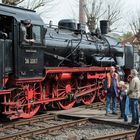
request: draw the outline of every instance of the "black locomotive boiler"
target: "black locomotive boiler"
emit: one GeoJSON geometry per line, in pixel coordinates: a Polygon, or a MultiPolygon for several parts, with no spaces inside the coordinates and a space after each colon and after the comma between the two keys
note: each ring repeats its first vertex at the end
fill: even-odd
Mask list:
{"type": "Polygon", "coordinates": [[[58,25],[58,27],[52,26],[45,27],[44,23],[40,17],[35,11],[0,4],[0,22],[1,24],[0,29],[1,33],[0,37],[0,107],[1,113],[11,119],[22,118],[29,118],[35,115],[38,111],[38,110],[43,108],[50,104],[55,107],[66,109],[72,108],[76,102],[81,102],[85,104],[91,104],[96,96],[100,101],[104,101],[106,96],[103,90],[103,86],[102,82],[106,75],[112,65],[120,67],[118,73],[123,76],[123,69],[130,69],[133,65],[132,56],[133,58],[132,46],[130,45],[124,47],[115,39],[107,34],[93,33],[87,33],[80,29],[80,25],[71,20],[61,20],[58,25]],[[32,38],[36,39],[34,43],[28,43],[23,40],[23,32],[21,28],[22,21],[27,20],[27,19],[31,20],[32,26],[26,28],[27,36],[28,39],[32,38]]]}
{"type": "Polygon", "coordinates": [[[58,67],[63,66],[67,66],[71,67],[76,66],[107,66],[114,65],[118,62],[119,64],[118,59],[123,58],[124,47],[123,49],[122,46],[118,41],[111,37],[106,35],[102,35],[99,33],[94,33],[88,34],[84,33],[81,29],[77,29],[77,24],[72,20],[61,20],[58,25],[58,28],[48,28],[46,35],[46,50],[45,55],[47,60],[51,60],[46,65],[50,66],[54,66],[58,67]],[[54,63],[51,62],[54,61],[54,63]]]}

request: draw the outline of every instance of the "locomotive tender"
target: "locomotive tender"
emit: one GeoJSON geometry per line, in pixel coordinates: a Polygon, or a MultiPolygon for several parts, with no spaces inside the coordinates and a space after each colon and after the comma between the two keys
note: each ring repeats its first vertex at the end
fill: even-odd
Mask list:
{"type": "MultiPolygon", "coordinates": [[[[34,11],[0,4],[0,21],[1,25],[0,31],[6,32],[8,36],[1,35],[0,42],[0,107],[1,113],[11,119],[22,118],[29,118],[36,114],[38,110],[50,104],[59,108],[67,109],[72,108],[75,103],[80,101],[86,104],[91,104],[94,100],[96,96],[102,101],[104,101],[106,95],[104,94],[102,81],[106,76],[106,74],[109,70],[109,66],[118,65],[124,68],[123,60],[128,60],[125,64],[125,68],[129,68],[132,67],[132,59],[127,59],[132,55],[131,46],[127,46],[124,54],[124,48],[113,38],[108,35],[101,35],[96,33],[88,34],[83,31],[79,28],[77,28],[77,24],[71,20],[61,20],[58,25],[58,27],[54,27],[50,26],[45,28],[43,21],[34,11]],[[28,38],[34,37],[35,43],[30,44],[23,41],[23,34],[21,28],[21,21],[25,20],[30,19],[33,26],[27,29],[28,38]]],[[[118,72],[123,73],[122,69],[118,72]]]]}

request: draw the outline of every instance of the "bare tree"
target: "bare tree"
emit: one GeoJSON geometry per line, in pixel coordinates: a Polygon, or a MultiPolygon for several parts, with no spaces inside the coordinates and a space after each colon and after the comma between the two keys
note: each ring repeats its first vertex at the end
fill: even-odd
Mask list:
{"type": "Polygon", "coordinates": [[[112,29],[112,26],[114,26],[114,24],[118,22],[122,17],[121,16],[122,0],[111,0],[113,1],[107,0],[106,1],[100,0],[88,0],[91,1],[87,3],[92,3],[91,5],[87,5],[83,8],[85,8],[85,10],[87,17],[88,21],[87,22],[87,26],[88,26],[90,31],[95,31],[96,27],[97,24],[100,19],[108,20],[109,30],[110,31],[114,30],[115,29],[117,28],[112,29]]]}
{"type": "Polygon", "coordinates": [[[139,11],[134,11],[132,12],[131,10],[131,14],[130,12],[128,17],[131,18],[127,20],[130,20],[128,22],[132,31],[134,35],[133,36],[133,43],[132,41],[133,44],[135,53],[138,53],[139,57],[139,65],[138,63],[139,67],[138,65],[139,69],[139,73],[140,71],[140,14],[139,13],[140,11],[138,10],[139,11]]]}
{"type": "Polygon", "coordinates": [[[94,32],[96,28],[97,23],[99,19],[105,12],[106,11],[102,11],[102,8],[103,4],[102,0],[96,1],[98,0],[89,0],[88,3],[93,3],[90,5],[85,5],[84,9],[85,9],[86,14],[87,18],[87,25],[89,29],[90,32],[94,32]]]}
{"type": "MultiPolygon", "coordinates": [[[[25,6],[29,9],[35,10],[39,8],[44,7],[46,5],[50,6],[51,4],[52,6],[52,2],[55,0],[27,0],[29,1],[25,4],[28,4],[25,6]]],[[[52,7],[51,6],[51,8],[52,8],[52,7]]]]}
{"type": "Polygon", "coordinates": [[[131,29],[133,33],[137,38],[140,42],[140,16],[138,11],[134,13],[133,14],[131,20],[129,23],[131,29]]]}
{"type": "Polygon", "coordinates": [[[5,4],[16,6],[20,4],[24,7],[28,9],[37,10],[37,9],[42,7],[46,5],[47,4],[48,5],[54,1],[55,0],[2,0],[2,3],[5,4]]]}
{"type": "Polygon", "coordinates": [[[111,29],[112,26],[122,18],[121,14],[122,2],[121,0],[115,0],[109,1],[111,0],[107,1],[106,2],[106,7],[107,11],[104,16],[104,19],[108,20],[109,27],[109,31],[115,30],[117,28],[111,29]]]}
{"type": "Polygon", "coordinates": [[[14,6],[19,4],[20,3],[24,1],[25,0],[2,0],[2,2],[3,4],[14,5],[14,6]]]}

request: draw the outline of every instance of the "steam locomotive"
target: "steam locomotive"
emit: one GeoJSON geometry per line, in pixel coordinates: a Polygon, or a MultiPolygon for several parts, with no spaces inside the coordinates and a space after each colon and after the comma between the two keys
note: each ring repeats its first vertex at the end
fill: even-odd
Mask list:
{"type": "Polygon", "coordinates": [[[103,89],[103,80],[106,76],[106,74],[110,69],[110,65],[119,66],[118,72],[122,77],[124,72],[133,67],[133,63],[132,59],[133,55],[132,45],[127,45],[124,47],[115,39],[106,33],[106,27],[104,23],[102,27],[102,34],[98,33],[87,33],[80,28],[80,24],[75,23],[73,20],[61,20],[57,27],[50,25],[46,27],[40,16],[37,15],[35,11],[29,10],[22,8],[0,4],[0,31],[7,33],[7,36],[1,33],[0,44],[0,108],[1,112],[0,113],[6,115],[9,119],[24,118],[29,118],[33,116],[41,109],[48,106],[49,103],[54,107],[65,109],[69,109],[73,107],[76,102],[81,102],[85,104],[91,104],[96,96],[100,101],[104,101],[106,96],[103,89]],[[23,33],[20,27],[22,21],[30,18],[32,25],[31,27],[26,29],[27,30],[28,38],[34,37],[35,43],[30,44],[23,41],[23,33]]]}

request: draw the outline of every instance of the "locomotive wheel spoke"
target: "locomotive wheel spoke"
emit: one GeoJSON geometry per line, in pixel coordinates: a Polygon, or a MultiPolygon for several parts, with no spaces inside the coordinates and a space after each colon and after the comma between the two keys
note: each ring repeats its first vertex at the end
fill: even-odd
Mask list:
{"type": "Polygon", "coordinates": [[[100,101],[104,103],[106,98],[106,95],[104,91],[103,90],[99,90],[98,93],[98,97],[100,101]]]}
{"type": "MultiPolygon", "coordinates": [[[[92,104],[92,103],[94,100],[96,96],[96,91],[92,92],[90,92],[85,95],[84,94],[81,98],[82,103],[86,105],[88,105],[92,104]]],[[[88,82],[84,81],[82,82],[81,80],[80,84],[81,82],[80,87],[82,88],[81,92],[83,92],[89,90],[93,88],[93,83],[92,82],[88,82]],[[83,84],[83,89],[82,87],[83,84]]]]}
{"type": "Polygon", "coordinates": [[[21,98],[17,100],[22,101],[24,100],[24,97],[21,98]]]}
{"type": "Polygon", "coordinates": [[[63,109],[68,109],[72,108],[75,103],[75,101],[73,97],[75,93],[75,89],[74,85],[76,85],[70,80],[66,80],[62,81],[57,81],[56,86],[55,84],[54,91],[53,89],[55,95],[59,98],[63,98],[61,97],[66,98],[57,102],[58,106],[62,108],[63,109]],[[69,91],[66,90],[68,89],[69,91]]]}
{"type": "Polygon", "coordinates": [[[21,101],[21,104],[27,103],[26,102],[25,98],[24,100],[21,101]]]}
{"type": "MultiPolygon", "coordinates": [[[[65,95],[65,91],[63,90],[64,91],[60,93],[59,96],[60,97],[64,97],[65,95]]],[[[59,92],[60,92],[60,91],[59,90],[59,92]]]]}
{"type": "MultiPolygon", "coordinates": [[[[106,99],[106,94],[103,89],[104,88],[100,88],[98,91],[98,97],[100,101],[104,103],[106,99]]],[[[99,83],[98,87],[100,86],[104,86],[100,84],[99,83]]],[[[100,81],[100,83],[101,83],[101,82],[100,81]]]]}
{"type": "Polygon", "coordinates": [[[94,100],[96,96],[96,94],[97,93],[94,92],[90,93],[82,97],[82,101],[85,105],[89,105],[92,104],[92,103],[94,100]]]}
{"type": "Polygon", "coordinates": [[[13,102],[16,102],[18,104],[15,109],[15,110],[19,111],[20,117],[25,118],[30,118],[36,114],[40,107],[40,104],[35,103],[38,101],[40,101],[40,88],[39,86],[41,85],[37,84],[29,84],[27,85],[22,85],[22,89],[21,87],[16,93],[16,96],[13,96],[13,102]]]}

